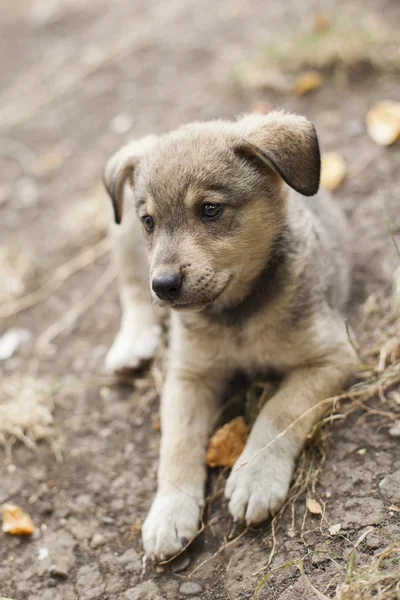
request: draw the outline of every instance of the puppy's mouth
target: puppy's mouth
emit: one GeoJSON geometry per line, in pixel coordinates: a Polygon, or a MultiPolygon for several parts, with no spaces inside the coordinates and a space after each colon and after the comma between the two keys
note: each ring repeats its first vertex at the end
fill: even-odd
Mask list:
{"type": "Polygon", "coordinates": [[[185,311],[198,312],[203,310],[212,304],[224,293],[232,279],[231,274],[221,289],[211,297],[195,298],[191,299],[189,293],[185,299],[185,297],[173,299],[165,300],[155,299],[158,305],[164,307],[168,307],[174,310],[185,312],[185,311]]]}

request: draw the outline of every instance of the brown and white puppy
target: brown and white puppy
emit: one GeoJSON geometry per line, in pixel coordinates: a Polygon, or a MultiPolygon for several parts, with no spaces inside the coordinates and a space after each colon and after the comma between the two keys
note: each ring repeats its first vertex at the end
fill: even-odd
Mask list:
{"type": "Polygon", "coordinates": [[[355,363],[354,351],[348,343],[342,310],[348,296],[349,282],[346,224],[341,212],[326,193],[305,201],[319,190],[320,156],[316,132],[308,120],[299,116],[276,111],[265,116],[249,115],[235,122],[219,121],[190,124],[164,136],[148,137],[128,145],[111,157],[105,171],[105,184],[113,202],[116,223],[123,222],[114,228],[115,248],[119,269],[123,315],[121,329],[106,359],[110,370],[133,368],[155,353],[161,331],[150,302],[172,308],[168,368],[161,403],[162,435],[157,494],[142,530],[146,553],[160,559],[174,554],[196,533],[203,501],[206,475],[205,452],[210,431],[228,380],[237,369],[251,373],[272,368],[282,373],[283,381],[277,393],[261,410],[244,450],[227,480],[226,493],[234,519],[256,524],[278,510],[287,495],[295,460],[311,428],[324,411],[319,402],[341,391],[355,363]]]}

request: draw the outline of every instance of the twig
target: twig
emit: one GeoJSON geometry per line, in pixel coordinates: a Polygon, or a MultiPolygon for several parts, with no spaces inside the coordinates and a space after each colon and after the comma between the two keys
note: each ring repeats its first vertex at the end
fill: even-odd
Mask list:
{"type": "Polygon", "coordinates": [[[51,279],[38,289],[14,301],[3,304],[0,308],[0,319],[5,319],[24,311],[44,301],[53,293],[63,285],[66,280],[74,274],[95,261],[109,251],[109,243],[108,239],[104,239],[94,245],[89,247],[69,261],[57,268],[56,269],[51,279]]]}
{"type": "Polygon", "coordinates": [[[303,578],[308,588],[321,600],[331,600],[326,595],[321,592],[316,588],[313,585],[305,574],[303,560],[299,560],[298,567],[303,578]]]}
{"type": "Polygon", "coordinates": [[[77,304],[64,314],[62,318],[54,323],[38,337],[36,348],[40,351],[70,326],[100,298],[115,279],[116,275],[115,269],[113,264],[111,264],[92,288],[90,292],[80,300],[77,304]]]}
{"type": "Polygon", "coordinates": [[[228,542],[223,545],[211,556],[207,558],[203,561],[189,574],[189,578],[203,566],[211,560],[213,559],[217,556],[223,551],[235,543],[240,539],[248,532],[249,528],[246,528],[240,535],[228,542]]]}
{"type": "Polygon", "coordinates": [[[350,344],[353,349],[358,357],[362,359],[361,355],[360,357],[360,352],[358,348],[356,346],[350,331],[349,323],[347,318],[345,318],[345,325],[347,337],[350,344]]]}

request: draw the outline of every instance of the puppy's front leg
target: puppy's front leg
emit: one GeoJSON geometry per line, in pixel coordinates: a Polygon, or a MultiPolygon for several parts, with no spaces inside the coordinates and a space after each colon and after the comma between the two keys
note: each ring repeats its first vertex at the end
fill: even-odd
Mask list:
{"type": "Polygon", "coordinates": [[[220,371],[195,371],[180,364],[169,371],[165,385],[161,403],[161,422],[162,436],[158,477],[158,490],[150,511],[143,527],[143,542],[146,553],[153,557],[162,559],[178,552],[194,536],[198,529],[201,508],[204,502],[204,492],[206,473],[205,454],[208,438],[218,407],[225,379],[220,371]]]}
{"type": "Polygon", "coordinates": [[[316,364],[299,368],[291,372],[283,382],[277,393],[264,407],[257,419],[245,448],[233,468],[226,485],[226,495],[230,500],[229,509],[236,520],[244,520],[249,524],[258,523],[277,512],[286,498],[297,455],[301,449],[312,426],[328,408],[328,404],[319,405],[320,401],[333,396],[341,391],[351,373],[355,360],[351,350],[343,349],[343,351],[326,358],[323,364],[316,364]],[[279,437],[285,430],[285,434],[279,437]]]}

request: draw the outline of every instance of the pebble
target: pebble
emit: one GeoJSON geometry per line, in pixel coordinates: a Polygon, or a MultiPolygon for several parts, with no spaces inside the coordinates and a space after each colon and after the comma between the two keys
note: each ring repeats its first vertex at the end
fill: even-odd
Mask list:
{"type": "Polygon", "coordinates": [[[175,559],[171,564],[171,571],[174,573],[178,573],[183,571],[189,567],[191,563],[191,559],[189,555],[187,554],[182,554],[182,555],[175,559]]]}
{"type": "Polygon", "coordinates": [[[199,594],[202,592],[202,588],[199,583],[193,582],[185,582],[180,586],[179,591],[180,593],[187,596],[190,596],[194,594],[199,594]]]}
{"type": "Polygon", "coordinates": [[[102,523],[104,524],[111,525],[115,523],[115,519],[111,517],[107,516],[103,516],[101,520],[102,523]]]}
{"type": "Polygon", "coordinates": [[[131,129],[133,122],[131,115],[127,113],[120,113],[114,117],[110,123],[110,128],[113,133],[120,135],[127,133],[131,129]]]}
{"type": "Polygon", "coordinates": [[[90,543],[90,546],[92,549],[96,549],[102,546],[106,543],[106,539],[101,533],[97,533],[93,535],[93,536],[90,543]]]}
{"type": "Polygon", "coordinates": [[[52,565],[49,570],[50,575],[56,578],[59,578],[64,579],[68,578],[68,573],[65,571],[59,568],[55,565],[52,565]]]}
{"type": "Polygon", "coordinates": [[[379,487],[381,492],[390,502],[400,503],[400,472],[396,471],[396,472],[389,474],[379,483],[379,487]]]}
{"type": "Polygon", "coordinates": [[[47,583],[48,587],[56,587],[58,583],[56,579],[52,578],[49,578],[48,582],[47,583]]]}
{"type": "Polygon", "coordinates": [[[389,433],[392,437],[396,438],[400,438],[400,420],[399,420],[389,429],[389,433]]]}
{"type": "Polygon", "coordinates": [[[9,328],[0,338],[0,360],[4,360],[8,359],[13,355],[20,345],[29,343],[32,338],[32,334],[29,330],[25,329],[17,328],[9,328]]]}

